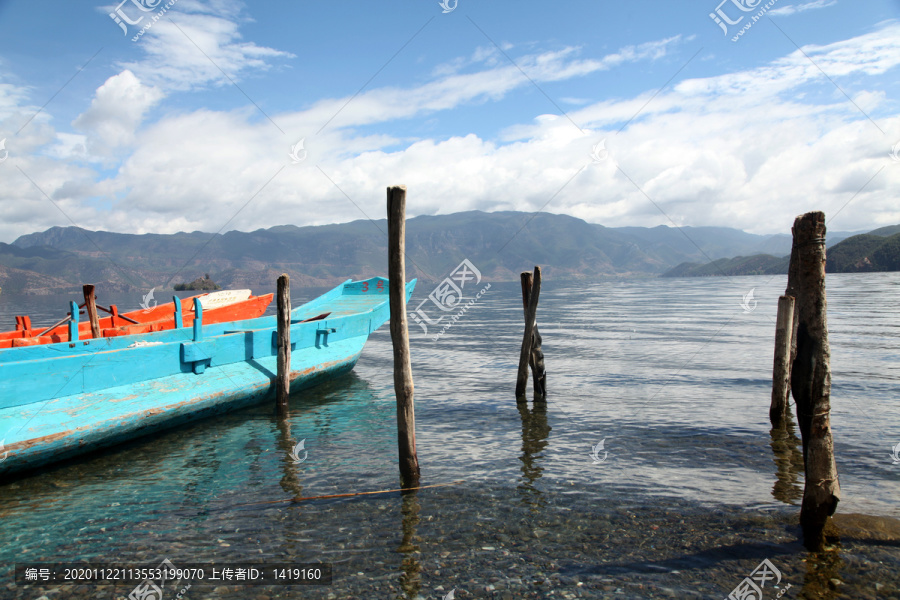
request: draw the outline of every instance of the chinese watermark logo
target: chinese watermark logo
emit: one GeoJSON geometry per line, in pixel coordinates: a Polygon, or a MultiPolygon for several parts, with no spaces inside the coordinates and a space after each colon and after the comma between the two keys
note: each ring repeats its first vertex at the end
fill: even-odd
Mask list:
{"type": "Polygon", "coordinates": [[[144,295],[142,301],[139,305],[145,310],[142,312],[146,313],[156,307],[157,303],[154,297],[154,293],[155,287],[150,290],[148,294],[144,295]],[[152,300],[153,304],[149,305],[152,300]]]}
{"type": "MultiPolygon", "coordinates": [[[[900,464],[900,442],[896,446],[892,447],[892,460],[893,460],[892,464],[900,464]]],[[[0,441],[0,449],[2,449],[2,441],[0,441]]],[[[2,459],[0,459],[0,462],[2,462],[2,459]]]]}
{"type": "Polygon", "coordinates": [[[592,151],[590,155],[593,162],[598,163],[605,161],[609,154],[607,149],[605,147],[606,140],[605,138],[592,147],[592,151]]]}
{"type": "MultiPolygon", "coordinates": [[[[9,452],[5,450],[5,446],[4,445],[5,441],[5,437],[3,440],[0,440],[0,463],[4,462],[7,459],[9,452]]],[[[900,444],[898,444],[898,447],[900,447],[900,444]]]]}
{"type": "MultiPolygon", "coordinates": [[[[768,581],[774,580],[772,587],[777,588],[781,580],[782,576],[780,572],[768,559],[764,559],[749,576],[744,579],[729,595],[726,600],[762,600],[763,596],[763,589],[768,581]]],[[[775,598],[780,598],[787,590],[791,588],[791,584],[787,584],[783,589],[779,590],[775,598]]]]}
{"type": "Polygon", "coordinates": [[[608,452],[604,450],[605,438],[597,444],[592,446],[591,458],[592,458],[594,464],[598,464],[602,463],[606,461],[608,456],[608,452]],[[604,452],[604,456],[600,459],[599,454],[601,451],[604,452]]]}
{"type": "Polygon", "coordinates": [[[295,165],[296,164],[302,162],[307,156],[307,152],[304,148],[304,144],[305,138],[301,138],[293,147],[292,145],[289,155],[295,165]]]}
{"type": "Polygon", "coordinates": [[[146,579],[136,586],[128,596],[128,600],[162,600],[163,596],[163,588],[167,579],[168,571],[175,571],[175,566],[167,557],[156,567],[154,574],[161,576],[159,577],[146,579]]]}
{"type": "Polygon", "coordinates": [[[6,161],[9,155],[9,154],[5,147],[6,139],[7,138],[3,138],[0,142],[0,152],[2,152],[2,156],[0,156],[0,164],[6,161]]]}
{"type": "Polygon", "coordinates": [[[458,4],[458,0],[453,0],[452,5],[450,4],[450,0],[442,0],[439,4],[443,10],[442,13],[445,14],[452,12],[456,8],[458,4]]]}
{"type": "Polygon", "coordinates": [[[742,301],[740,305],[745,312],[749,313],[754,311],[757,306],[757,301],[754,297],[755,288],[752,288],[746,295],[742,296],[742,301]]]}
{"type": "Polygon", "coordinates": [[[434,342],[463,316],[468,309],[491,287],[490,282],[463,306],[463,291],[467,284],[471,285],[478,285],[481,281],[482,277],[480,272],[468,259],[464,259],[449,276],[442,281],[414,310],[409,313],[412,319],[421,326],[426,336],[428,335],[428,325],[437,326],[445,317],[449,319],[439,333],[431,335],[434,342]],[[432,319],[427,315],[422,307],[429,300],[443,312],[456,312],[452,315],[443,315],[436,319],[432,319]]]}
{"type": "MultiPolygon", "coordinates": [[[[128,35],[128,25],[136,26],[142,23],[146,15],[140,13],[148,13],[158,9],[163,0],[123,0],[109,16],[122,30],[124,35],[128,35]],[[130,2],[139,12],[136,12],[132,9],[129,10],[133,16],[138,16],[133,20],[122,7],[130,2]]],[[[136,34],[132,37],[132,41],[136,41],[160,19],[178,0],[169,0],[165,5],[160,8],[156,15],[149,19],[136,34]]]]}
{"type": "MultiPolygon", "coordinates": [[[[899,142],[893,146],[891,150],[890,156],[892,160],[896,162],[900,162],[900,142],[899,142]]],[[[5,142],[5,138],[0,144],[0,148],[2,148],[2,143],[5,142]]],[[[0,161],[5,160],[5,156],[2,160],[1,158],[0,161]]]]}
{"type": "Polygon", "coordinates": [[[290,455],[293,460],[294,464],[299,464],[303,462],[307,459],[308,455],[308,451],[305,450],[305,438],[294,446],[290,455]],[[304,456],[300,459],[299,455],[300,450],[304,452],[304,456]]]}
{"type": "Polygon", "coordinates": [[[732,42],[736,42],[746,31],[762,18],[762,17],[778,0],[770,0],[760,8],[760,5],[763,0],[722,0],[718,5],[714,12],[709,13],[709,17],[720,27],[725,35],[729,35],[729,26],[735,26],[740,24],[744,19],[746,15],[750,17],[731,39],[732,42]],[[737,19],[732,19],[722,7],[728,3],[732,4],[739,12],[730,9],[731,14],[736,15],[737,19]],[[759,8],[758,12],[752,16],[741,13],[749,13],[757,9],[759,8]]]}

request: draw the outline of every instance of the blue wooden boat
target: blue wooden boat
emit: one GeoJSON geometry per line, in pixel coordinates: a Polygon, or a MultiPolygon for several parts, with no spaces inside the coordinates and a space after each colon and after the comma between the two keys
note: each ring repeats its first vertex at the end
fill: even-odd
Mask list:
{"type": "MultiPolygon", "coordinates": [[[[78,340],[78,322],[73,323],[71,342],[0,349],[0,476],[32,469],[170,427],[272,398],[277,367],[277,328],[275,315],[202,326],[202,309],[195,304],[199,317],[191,327],[129,336],[78,340]]],[[[291,311],[291,393],[349,372],[354,367],[370,334],[389,319],[388,279],[377,277],[360,282],[349,281],[291,311]]],[[[407,298],[411,295],[416,280],[406,283],[407,298]]]]}

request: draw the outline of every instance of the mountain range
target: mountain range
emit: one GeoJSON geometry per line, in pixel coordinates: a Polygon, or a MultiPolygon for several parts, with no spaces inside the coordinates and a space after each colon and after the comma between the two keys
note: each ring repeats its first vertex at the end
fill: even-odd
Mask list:
{"type": "MultiPolygon", "coordinates": [[[[866,233],[843,238],[840,242],[829,244],[826,259],[826,273],[838,273],[900,271],[900,224],[877,229],[866,233]]],[[[661,277],[682,277],[778,274],[787,274],[790,256],[779,257],[768,254],[759,254],[750,256],[739,256],[729,259],[725,258],[703,263],[685,262],[662,274],[661,277]]]]}
{"type": "MultiPolygon", "coordinates": [[[[314,286],[334,285],[342,281],[387,274],[386,219],[317,226],[282,225],[250,232],[150,234],[125,234],[62,226],[21,236],[11,244],[0,243],[0,286],[4,293],[37,294],[77,292],[85,282],[113,291],[164,290],[207,274],[224,288],[250,288],[261,293],[272,288],[278,275],[286,271],[295,285],[314,286]]],[[[655,277],[684,267],[684,263],[711,264],[720,259],[763,253],[784,256],[790,252],[790,235],[759,235],[724,227],[606,227],[566,215],[539,213],[470,211],[444,215],[408,218],[406,232],[407,276],[433,282],[443,279],[465,258],[475,265],[487,281],[517,281],[520,272],[541,264],[545,279],[589,280],[604,277],[655,277]]],[[[829,233],[830,245],[857,233],[829,233]]]]}

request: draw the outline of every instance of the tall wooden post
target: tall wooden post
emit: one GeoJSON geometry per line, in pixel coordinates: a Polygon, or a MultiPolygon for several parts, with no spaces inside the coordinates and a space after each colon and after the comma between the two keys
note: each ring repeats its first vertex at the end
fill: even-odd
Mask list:
{"type": "Polygon", "coordinates": [[[101,337],[101,333],[99,325],[99,321],[96,304],[95,289],[95,285],[85,284],[83,287],[83,292],[85,303],[86,312],[91,326],[92,338],[96,339],[101,337]]]}
{"type": "Polygon", "coordinates": [[[536,313],[539,297],[541,285],[541,271],[539,266],[535,266],[533,278],[533,285],[525,315],[525,331],[521,348],[518,369],[516,389],[516,395],[517,401],[524,400],[525,389],[527,385],[528,372],[528,368],[532,355],[532,348],[535,324],[536,313]]]}
{"type": "Polygon", "coordinates": [[[797,249],[797,277],[798,297],[797,354],[792,367],[791,384],[802,442],[806,477],[800,517],[805,546],[812,551],[821,549],[824,544],[823,529],[829,516],[834,513],[840,498],[840,489],[834,456],[833,442],[830,426],[830,350],[827,330],[825,280],[825,214],[817,211],[804,214],[795,219],[793,230],[794,244],[797,249]]]}
{"type": "MultiPolygon", "coordinates": [[[[529,361],[531,369],[534,388],[534,392],[536,396],[544,396],[546,392],[546,384],[543,355],[541,347],[542,343],[542,338],[540,334],[536,323],[535,322],[531,355],[529,361]]],[[[533,274],[530,272],[522,272],[520,276],[523,299],[523,308],[527,318],[527,313],[528,305],[533,286],[533,274]]]]}
{"type": "Polygon", "coordinates": [[[397,403],[397,415],[399,462],[402,488],[419,486],[420,471],[417,458],[415,434],[414,391],[409,345],[406,306],[405,251],[405,218],[406,186],[392,186],[387,188],[389,301],[390,307],[390,329],[393,349],[394,369],[394,384],[397,403]]]}
{"type": "Polygon", "coordinates": [[[789,380],[790,376],[791,342],[791,334],[793,330],[793,321],[795,298],[791,296],[780,296],[778,303],[776,326],[772,393],[770,411],[770,422],[777,427],[783,421],[788,411],[788,396],[790,388],[789,380]]]}
{"type": "Polygon", "coordinates": [[[291,343],[290,338],[290,317],[291,311],[289,275],[283,274],[277,279],[277,372],[275,385],[277,410],[279,414],[287,414],[290,388],[291,343]]]}

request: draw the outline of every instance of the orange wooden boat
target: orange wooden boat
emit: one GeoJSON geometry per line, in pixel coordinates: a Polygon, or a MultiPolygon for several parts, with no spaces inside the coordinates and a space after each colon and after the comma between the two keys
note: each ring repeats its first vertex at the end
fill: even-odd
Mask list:
{"type": "MultiPolygon", "coordinates": [[[[152,307],[120,314],[116,306],[104,307],[98,304],[97,307],[110,315],[99,319],[101,337],[114,337],[175,329],[177,327],[192,327],[194,319],[194,299],[199,298],[202,309],[203,325],[256,318],[263,316],[274,295],[252,296],[249,290],[226,290],[191,297],[163,304],[157,304],[152,307]]],[[[69,341],[68,324],[70,316],[49,327],[33,327],[29,316],[16,316],[15,331],[0,332],[0,349],[5,348],[55,343],[69,341]]],[[[91,323],[79,320],[79,339],[91,338],[91,323]]]]}

